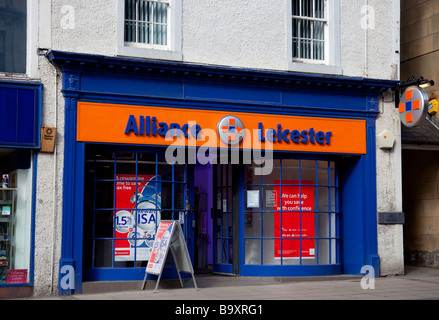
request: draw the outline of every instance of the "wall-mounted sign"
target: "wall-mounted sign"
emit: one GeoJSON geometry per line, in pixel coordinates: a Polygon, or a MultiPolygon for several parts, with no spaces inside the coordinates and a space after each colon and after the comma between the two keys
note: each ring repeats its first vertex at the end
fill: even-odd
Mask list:
{"type": "Polygon", "coordinates": [[[247,190],[247,208],[259,208],[259,190],[247,190]]]}
{"type": "Polygon", "coordinates": [[[27,278],[28,270],[26,269],[9,269],[11,270],[7,270],[7,278],[6,283],[9,284],[20,284],[25,283],[27,282],[27,278]]]}
{"type": "Polygon", "coordinates": [[[400,99],[399,108],[400,119],[403,124],[407,127],[414,127],[420,124],[425,118],[427,113],[428,103],[428,96],[425,91],[420,88],[416,86],[409,86],[403,93],[400,99]]]}
{"type": "Polygon", "coordinates": [[[56,137],[56,128],[52,127],[41,126],[41,147],[40,152],[46,152],[50,153],[54,152],[55,141],[56,137]]]}
{"type": "Polygon", "coordinates": [[[33,149],[40,149],[40,143],[41,107],[42,101],[42,84],[38,83],[22,83],[6,82],[0,81],[0,146],[32,148],[33,149]]]}
{"type": "Polygon", "coordinates": [[[435,115],[438,111],[439,105],[437,99],[431,99],[430,101],[429,99],[428,109],[428,113],[432,115],[435,115]]]}
{"type": "Polygon", "coordinates": [[[190,146],[188,147],[225,148],[231,146],[247,149],[267,149],[268,142],[274,150],[310,152],[366,154],[366,120],[295,116],[234,112],[234,113],[212,110],[175,108],[109,104],[85,102],[78,102],[77,125],[77,140],[87,142],[117,143],[128,144],[190,146]]]}

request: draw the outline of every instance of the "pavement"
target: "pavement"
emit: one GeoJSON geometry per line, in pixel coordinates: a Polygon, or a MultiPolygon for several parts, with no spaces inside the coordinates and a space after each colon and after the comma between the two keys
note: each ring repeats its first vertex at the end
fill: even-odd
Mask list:
{"type": "MultiPolygon", "coordinates": [[[[183,287],[172,285],[163,280],[159,283],[158,290],[154,292],[156,281],[148,281],[145,289],[141,290],[141,282],[135,282],[131,288],[96,289],[87,289],[85,293],[66,296],[36,297],[25,300],[109,300],[152,301],[166,301],[172,312],[184,311],[178,309],[182,302],[186,303],[186,307],[193,306],[202,301],[216,304],[225,301],[229,303],[249,304],[255,301],[259,302],[273,300],[285,301],[298,300],[439,300],[439,269],[434,268],[405,266],[405,275],[379,277],[372,280],[361,276],[352,276],[344,275],[338,276],[289,278],[239,277],[205,274],[195,275],[197,287],[196,289],[191,278],[184,280],[183,287]]],[[[197,309],[186,309],[189,314],[197,309]]],[[[240,312],[237,308],[234,312],[240,312]]]]}

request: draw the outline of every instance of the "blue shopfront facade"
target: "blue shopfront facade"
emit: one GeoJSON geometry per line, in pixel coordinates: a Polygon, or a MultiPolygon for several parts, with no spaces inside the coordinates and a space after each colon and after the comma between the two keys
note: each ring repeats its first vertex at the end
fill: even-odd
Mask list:
{"type": "MultiPolygon", "coordinates": [[[[212,249],[204,252],[214,272],[247,276],[309,276],[343,274],[359,274],[363,265],[371,265],[378,271],[375,130],[375,122],[379,113],[378,102],[381,92],[395,86],[395,82],[383,80],[244,69],[50,51],[46,57],[62,71],[65,103],[65,142],[63,198],[63,223],[60,268],[60,282],[68,270],[74,270],[75,286],[64,291],[60,284],[60,295],[82,291],[82,282],[89,281],[143,280],[148,244],[155,236],[151,228],[162,219],[181,220],[194,267],[199,263],[200,236],[210,238],[212,249]],[[183,127],[190,120],[205,124],[218,114],[223,119],[228,117],[228,134],[233,129],[233,139],[239,136],[239,119],[253,119],[255,126],[274,128],[259,138],[270,139],[279,144],[300,145],[300,150],[273,150],[273,171],[266,176],[255,174],[259,166],[252,157],[250,162],[227,163],[219,160],[207,168],[198,159],[191,163],[191,149],[196,154],[199,146],[183,147],[186,163],[169,163],[160,132],[180,122],[183,133],[197,135],[197,128],[183,127]],[[355,145],[357,141],[364,146],[364,151],[352,152],[347,149],[335,149],[338,128],[357,121],[363,124],[358,135],[345,135],[343,144],[355,145]],[[324,130],[311,125],[305,130],[295,130],[294,123],[315,120],[324,130]],[[200,213],[199,192],[204,186],[209,205],[200,213]],[[128,205],[120,203],[124,188],[135,196],[128,205]],[[127,140],[117,138],[118,123],[124,123],[122,133],[127,140]],[[131,228],[124,229],[121,223],[133,220],[131,228]],[[288,206],[287,197],[293,205],[295,196],[298,206],[288,206]],[[149,211],[141,209],[149,200],[149,211]]],[[[175,269],[170,262],[164,277],[175,277],[175,269]]],[[[216,126],[210,129],[223,130],[216,126]]]]}
{"type": "Polygon", "coordinates": [[[5,80],[0,80],[0,172],[2,177],[0,207],[0,296],[18,296],[31,294],[34,281],[34,233],[36,186],[36,179],[38,152],[41,146],[41,130],[42,96],[43,86],[40,82],[5,80]]]}

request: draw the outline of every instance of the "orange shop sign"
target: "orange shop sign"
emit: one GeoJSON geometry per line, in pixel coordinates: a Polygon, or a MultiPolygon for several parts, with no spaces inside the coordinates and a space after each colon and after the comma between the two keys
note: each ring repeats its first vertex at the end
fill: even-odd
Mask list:
{"type": "Polygon", "coordinates": [[[78,102],[77,123],[77,141],[90,142],[112,143],[165,146],[169,145],[180,146],[217,148],[236,147],[247,149],[264,149],[268,143],[273,150],[288,151],[360,154],[366,154],[366,124],[364,120],[278,115],[193,109],[111,104],[84,102],[78,102]]]}

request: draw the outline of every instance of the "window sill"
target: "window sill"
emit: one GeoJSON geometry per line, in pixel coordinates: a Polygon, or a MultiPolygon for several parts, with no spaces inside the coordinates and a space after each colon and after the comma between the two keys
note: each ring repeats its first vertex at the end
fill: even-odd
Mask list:
{"type": "Polygon", "coordinates": [[[296,62],[290,61],[288,64],[288,69],[289,71],[306,73],[329,74],[336,75],[341,75],[342,73],[342,69],[340,66],[334,65],[326,65],[322,64],[308,63],[296,62]]]}
{"type": "Polygon", "coordinates": [[[175,51],[156,49],[147,48],[143,48],[131,46],[118,46],[118,52],[117,52],[119,56],[123,56],[139,58],[143,58],[161,60],[165,60],[182,61],[183,57],[181,52],[175,51]]]}

